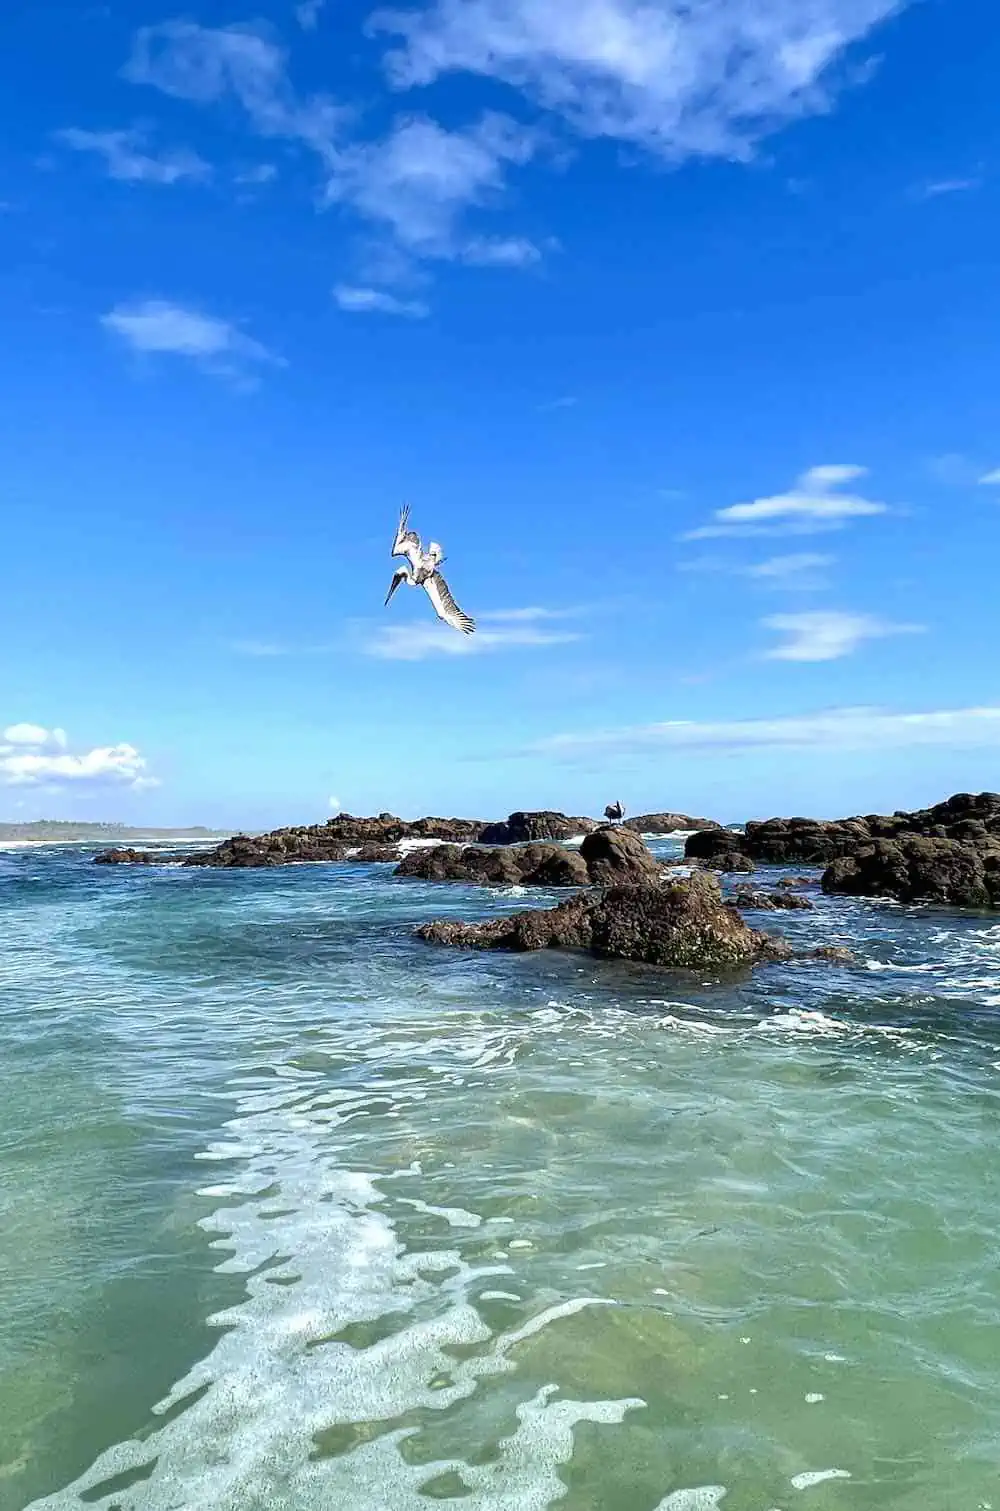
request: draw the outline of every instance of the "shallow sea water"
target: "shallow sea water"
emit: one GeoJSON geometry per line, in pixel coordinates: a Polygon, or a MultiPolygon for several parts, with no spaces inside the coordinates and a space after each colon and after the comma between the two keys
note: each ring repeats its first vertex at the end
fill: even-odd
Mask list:
{"type": "Polygon", "coordinates": [[[386,868],[351,865],[239,873],[95,868],[81,852],[55,849],[0,853],[0,1160],[0,1510],[209,1511],[428,1511],[442,1501],[470,1511],[981,1511],[1000,1506],[1000,924],[988,918],[842,900],[760,922],[805,944],[847,942],[860,958],[853,968],[801,962],[725,979],[657,972],[567,956],[471,956],[423,947],[410,930],[429,916],[486,916],[530,901],[496,892],[395,881],[386,868]]]}

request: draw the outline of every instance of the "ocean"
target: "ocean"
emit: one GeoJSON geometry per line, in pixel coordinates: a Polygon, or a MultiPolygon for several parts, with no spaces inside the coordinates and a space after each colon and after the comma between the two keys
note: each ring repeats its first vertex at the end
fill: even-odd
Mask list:
{"type": "Polygon", "coordinates": [[[429,1511],[437,1502],[486,1511],[1000,1511],[1000,920],[842,898],[760,922],[804,945],[846,943],[856,966],[800,961],[722,980],[561,956],[464,955],[419,944],[411,929],[432,916],[481,917],[539,901],[538,897],[395,880],[385,866],[292,867],[266,871],[100,868],[78,847],[0,851],[0,1152],[0,1511],[180,1511],[429,1511]]]}

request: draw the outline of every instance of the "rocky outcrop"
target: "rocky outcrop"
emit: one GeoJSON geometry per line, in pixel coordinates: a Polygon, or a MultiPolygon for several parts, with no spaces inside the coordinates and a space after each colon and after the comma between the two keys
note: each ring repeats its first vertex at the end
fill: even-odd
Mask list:
{"type": "Polygon", "coordinates": [[[638,834],[627,829],[604,826],[587,835],[580,848],[579,854],[585,864],[590,882],[603,886],[659,882],[663,871],[638,834]]]}
{"type": "Polygon", "coordinates": [[[183,865],[191,867],[214,868],[262,868],[297,863],[321,862],[330,863],[342,861],[346,858],[346,847],[334,838],[327,826],[304,826],[275,831],[261,836],[235,835],[210,851],[202,851],[183,857],[183,865]]]}
{"type": "Polygon", "coordinates": [[[891,815],[866,815],[831,821],[800,818],[780,818],[748,823],[742,835],[729,830],[700,832],[690,837],[685,848],[685,856],[712,864],[734,852],[743,852],[759,864],[829,864],[879,840],[899,841],[912,837],[950,840],[977,848],[987,847],[991,837],[1000,838],[1000,794],[986,792],[978,795],[958,794],[930,808],[911,812],[899,811],[891,815]]]}
{"type": "Polygon", "coordinates": [[[506,821],[482,826],[477,837],[480,843],[488,845],[507,845],[548,841],[563,842],[591,832],[598,827],[593,819],[569,816],[557,811],[542,810],[529,812],[525,811],[512,812],[506,821]]]}
{"type": "Polygon", "coordinates": [[[798,893],[789,890],[766,892],[743,886],[737,888],[731,899],[733,905],[740,909],[749,911],[814,910],[815,905],[812,901],[798,893]]]}
{"type": "Polygon", "coordinates": [[[585,950],[601,958],[635,961],[658,966],[691,969],[732,968],[791,958],[791,949],[787,942],[749,928],[736,909],[724,903],[717,880],[705,873],[663,885],[622,886],[591,894],[581,894],[550,910],[534,910],[477,924],[463,924],[448,920],[429,923],[416,931],[427,942],[469,949],[532,951],[546,948],[585,950]]]}
{"type": "Polygon", "coordinates": [[[624,829],[605,826],[586,836],[578,852],[550,842],[498,847],[437,846],[409,853],[399,865],[396,875],[432,881],[461,881],[491,885],[520,885],[559,887],[586,887],[591,885],[658,884],[664,872],[638,835],[624,829]]]}
{"type": "Polygon", "coordinates": [[[348,847],[367,844],[394,845],[405,839],[432,839],[454,843],[473,843],[478,841],[487,825],[484,821],[454,818],[426,817],[408,822],[386,811],[375,817],[356,817],[347,813],[339,814],[322,826],[311,826],[311,832],[327,830],[334,841],[348,847]]]}
{"type": "Polygon", "coordinates": [[[977,833],[974,840],[907,835],[899,839],[879,839],[832,863],[822,877],[822,887],[826,893],[893,898],[906,903],[925,902],[982,908],[1000,908],[1000,837],[977,833]]]}
{"type": "Polygon", "coordinates": [[[149,852],[138,851],[131,847],[109,849],[100,853],[94,858],[96,864],[109,865],[132,865],[141,864],[148,865],[163,862],[167,857],[149,852]]]}
{"type": "Polygon", "coordinates": [[[554,844],[530,844],[521,846],[482,848],[444,845],[413,851],[402,859],[395,875],[429,881],[461,881],[487,885],[523,885],[557,887],[585,887],[591,882],[586,863],[578,853],[554,844]]]}
{"type": "Polygon", "coordinates": [[[684,831],[716,830],[722,828],[716,821],[677,813],[665,812],[637,816],[626,820],[623,826],[641,835],[668,835],[684,831]]]}
{"type": "Polygon", "coordinates": [[[397,847],[369,843],[362,846],[353,853],[349,854],[347,859],[353,863],[372,864],[392,863],[397,864],[403,859],[403,852],[397,847]]]}

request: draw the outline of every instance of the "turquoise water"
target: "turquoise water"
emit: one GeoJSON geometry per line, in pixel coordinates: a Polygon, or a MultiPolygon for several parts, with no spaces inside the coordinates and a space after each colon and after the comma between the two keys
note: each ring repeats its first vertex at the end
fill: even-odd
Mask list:
{"type": "Polygon", "coordinates": [[[0,854],[0,1030],[4,1093],[0,1109],[0,1508],[424,1511],[449,1500],[467,1511],[834,1511],[979,1511],[1000,1504],[1000,923],[842,900],[773,923],[803,943],[850,942],[862,962],[854,969],[801,963],[721,982],[557,956],[466,956],[420,946],[409,930],[426,917],[509,910],[521,897],[393,880],[385,869],[349,866],[238,873],[93,868],[87,856],[55,848],[0,854]]]}

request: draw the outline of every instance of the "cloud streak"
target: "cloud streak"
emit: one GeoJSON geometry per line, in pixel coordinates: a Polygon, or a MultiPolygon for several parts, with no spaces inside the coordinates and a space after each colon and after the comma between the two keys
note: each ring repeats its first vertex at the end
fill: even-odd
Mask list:
{"type": "Polygon", "coordinates": [[[787,492],[758,498],[717,510],[710,523],[685,533],[679,539],[686,541],[721,537],[814,532],[842,528],[848,521],[889,513],[889,505],[854,492],[844,492],[845,487],[867,475],[867,469],[855,465],[839,464],[815,466],[801,475],[787,492]]]}
{"type": "Polygon", "coordinates": [[[828,610],[817,610],[799,613],[770,616],[763,621],[764,626],[785,637],[780,644],[766,653],[766,659],[799,662],[825,662],[843,658],[851,654],[867,641],[892,636],[922,632],[923,626],[892,623],[870,614],[828,610]]]}
{"type": "Polygon", "coordinates": [[[361,644],[364,655],[383,660],[416,662],[434,658],[463,658],[509,650],[537,649],[572,644],[584,638],[580,633],[541,628],[538,621],[545,611],[532,610],[530,619],[515,617],[516,610],[491,616],[481,614],[479,627],[473,635],[465,637],[439,622],[412,622],[380,628],[361,644]]]}
{"type": "Polygon", "coordinates": [[[93,131],[76,128],[68,128],[55,133],[55,139],[75,152],[92,154],[103,159],[109,177],[122,182],[147,183],[170,186],[184,180],[205,181],[212,175],[211,166],[197,154],[187,149],[175,149],[155,154],[146,150],[146,136],[137,129],[110,131],[93,131]]]}
{"type": "Polygon", "coordinates": [[[381,314],[413,319],[424,319],[430,314],[429,306],[422,300],[403,299],[384,290],[341,284],[334,289],[334,299],[339,308],[347,313],[360,314],[381,314]]]}
{"type": "Polygon", "coordinates": [[[554,735],[537,743],[528,753],[568,759],[597,755],[653,753],[665,750],[734,752],[779,749],[859,750],[907,749],[917,746],[1000,748],[1000,706],[986,706],[934,711],[898,712],[876,707],[850,707],[768,719],[660,722],[587,733],[554,735]]]}
{"type": "Polygon", "coordinates": [[[264,364],[284,365],[282,360],[231,322],[165,300],[150,299],[119,305],[101,318],[101,324],[137,352],[148,355],[168,355],[188,359],[217,376],[243,377],[252,367],[264,364]]]}

